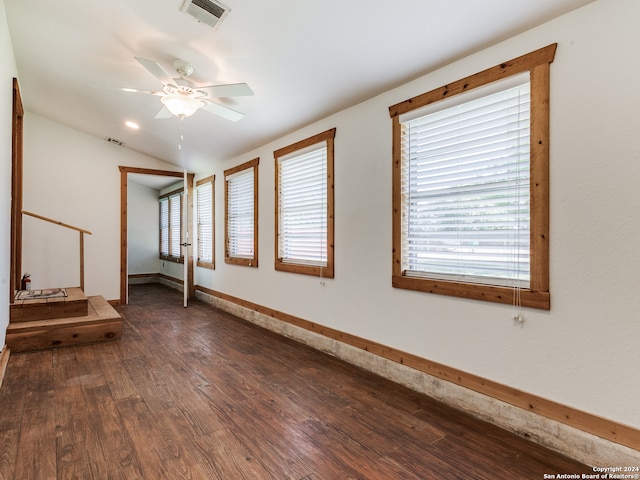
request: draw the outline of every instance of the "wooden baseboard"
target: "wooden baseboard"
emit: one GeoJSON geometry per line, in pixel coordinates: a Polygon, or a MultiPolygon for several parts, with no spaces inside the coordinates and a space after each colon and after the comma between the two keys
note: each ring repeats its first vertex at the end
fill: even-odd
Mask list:
{"type": "Polygon", "coordinates": [[[391,361],[396,362],[437,378],[471,390],[509,404],[618,444],[637,450],[640,443],[640,430],[626,425],[579,410],[466,372],[353,335],[306,320],[245,300],[200,286],[196,286],[196,290],[211,296],[246,308],[281,321],[363,350],[391,361]]]}
{"type": "Polygon", "coordinates": [[[183,280],[172,276],[161,273],[145,273],[141,274],[129,274],[127,278],[131,280],[147,280],[145,279],[156,280],[162,279],[182,285],[184,282],[183,280]]]}
{"type": "Polygon", "coordinates": [[[8,363],[9,358],[10,354],[10,351],[7,345],[5,344],[0,352],[0,388],[1,388],[8,363]]]}
{"type": "Polygon", "coordinates": [[[155,278],[159,277],[160,273],[141,273],[137,274],[130,274],[128,275],[128,279],[140,279],[155,278]]]}
{"type": "Polygon", "coordinates": [[[162,274],[158,274],[158,277],[165,280],[176,283],[176,284],[183,285],[184,283],[185,282],[181,279],[164,274],[160,273],[162,274]]]}

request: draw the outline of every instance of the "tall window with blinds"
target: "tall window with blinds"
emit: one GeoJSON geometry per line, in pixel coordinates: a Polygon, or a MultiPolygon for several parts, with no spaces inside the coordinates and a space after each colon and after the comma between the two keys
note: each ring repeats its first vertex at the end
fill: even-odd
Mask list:
{"type": "Polygon", "coordinates": [[[159,221],[160,227],[160,257],[168,257],[170,253],[170,244],[169,240],[170,236],[169,221],[169,201],[168,197],[158,199],[160,208],[159,207],[160,217],[159,221]]]}
{"type": "Polygon", "coordinates": [[[333,258],[333,210],[334,206],[333,193],[333,140],[335,136],[335,128],[274,152],[276,172],[276,270],[333,278],[334,273],[333,258]]]}
{"type": "Polygon", "coordinates": [[[258,267],[257,236],[257,201],[258,187],[257,178],[259,158],[225,171],[225,259],[226,263],[258,267]]]}
{"type": "Polygon", "coordinates": [[[393,122],[393,283],[395,287],[512,304],[515,297],[522,305],[550,309],[548,269],[548,214],[549,65],[554,58],[555,44],[544,48],[393,106],[389,109],[393,122]]]}
{"type": "Polygon", "coordinates": [[[214,258],[214,185],[215,177],[213,176],[196,181],[196,209],[197,231],[197,265],[201,267],[213,269],[215,267],[214,258]]]}
{"type": "Polygon", "coordinates": [[[491,85],[491,92],[469,100],[460,94],[455,106],[437,104],[441,109],[400,120],[402,127],[403,176],[402,231],[402,270],[408,275],[508,286],[519,285],[528,288],[530,279],[529,230],[529,198],[530,86],[528,74],[491,85]]]}
{"type": "Polygon", "coordinates": [[[160,258],[171,261],[182,262],[183,258],[181,251],[182,235],[182,191],[168,193],[159,198],[160,228],[160,258]]]}

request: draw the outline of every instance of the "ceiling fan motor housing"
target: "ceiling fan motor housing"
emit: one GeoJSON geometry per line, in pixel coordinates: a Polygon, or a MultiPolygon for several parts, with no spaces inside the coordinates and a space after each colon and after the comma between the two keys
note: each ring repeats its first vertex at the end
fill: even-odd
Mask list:
{"type": "Polygon", "coordinates": [[[177,58],[174,62],[174,67],[178,74],[182,77],[187,77],[194,73],[194,67],[188,62],[177,58]]]}

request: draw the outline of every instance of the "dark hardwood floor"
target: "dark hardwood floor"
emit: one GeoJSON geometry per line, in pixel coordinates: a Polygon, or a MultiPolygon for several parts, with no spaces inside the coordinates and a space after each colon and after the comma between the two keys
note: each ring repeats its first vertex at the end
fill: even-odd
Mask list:
{"type": "Polygon", "coordinates": [[[131,286],[130,305],[117,308],[124,318],[123,338],[114,342],[11,355],[0,395],[0,479],[33,480],[58,479],[220,479],[224,480],[247,479],[343,480],[350,479],[544,479],[544,474],[591,473],[591,469],[441,404],[408,389],[238,319],[196,300],[185,310],[179,293],[158,285],[131,286]]]}

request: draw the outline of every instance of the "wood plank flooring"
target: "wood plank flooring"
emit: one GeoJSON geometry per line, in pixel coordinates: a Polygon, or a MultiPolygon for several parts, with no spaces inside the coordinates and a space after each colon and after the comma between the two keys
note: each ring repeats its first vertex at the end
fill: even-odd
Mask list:
{"type": "Polygon", "coordinates": [[[117,308],[123,317],[123,338],[114,342],[11,355],[0,395],[0,480],[97,479],[208,479],[232,480],[249,479],[343,480],[354,479],[410,480],[415,479],[543,479],[545,474],[590,474],[591,469],[351,365],[250,324],[196,300],[185,310],[179,293],[158,285],[137,285],[130,288],[130,305],[117,308]]]}

